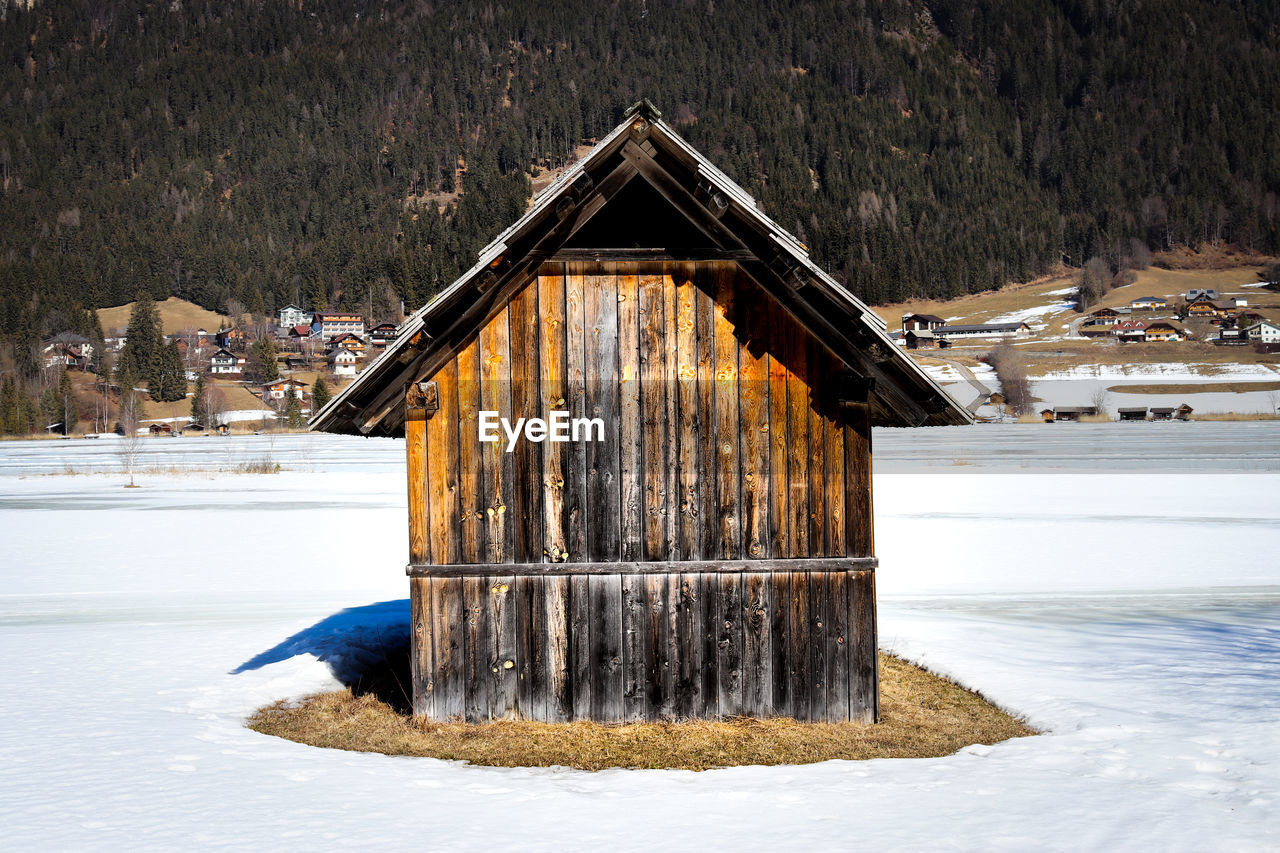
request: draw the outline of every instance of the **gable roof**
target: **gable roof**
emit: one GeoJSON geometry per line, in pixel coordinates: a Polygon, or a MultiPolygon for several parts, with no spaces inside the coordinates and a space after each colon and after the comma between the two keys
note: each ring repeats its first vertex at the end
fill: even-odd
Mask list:
{"type": "MultiPolygon", "coordinates": [[[[873,420],[877,425],[904,426],[972,423],[972,417],[888,338],[884,321],[809,258],[806,247],[765,215],[752,197],[683,140],[647,100],[627,110],[623,122],[537,197],[525,214],[482,250],[475,265],[402,323],[397,338],[363,373],[310,420],[311,429],[350,434],[394,434],[403,421],[405,387],[433,371],[535,274],[541,263],[559,252],[628,185],[638,181],[656,194],[712,247],[716,259],[734,261],[854,373],[869,381],[873,420]]],[[[584,260],[592,259],[591,248],[572,249],[584,260]]],[[[695,259],[654,253],[655,260],[695,259]]]]}

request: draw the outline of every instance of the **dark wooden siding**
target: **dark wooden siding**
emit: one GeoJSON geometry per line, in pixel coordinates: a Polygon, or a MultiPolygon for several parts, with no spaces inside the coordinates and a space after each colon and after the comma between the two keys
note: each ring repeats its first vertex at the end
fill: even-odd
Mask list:
{"type": "MultiPolygon", "coordinates": [[[[832,392],[841,370],[833,356],[733,264],[549,264],[432,378],[440,387],[440,409],[430,416],[425,434],[429,480],[426,511],[413,521],[435,563],[735,559],[836,556],[869,553],[863,540],[847,544],[845,473],[869,478],[867,465],[850,465],[846,434],[860,427],[837,405],[832,392]],[[479,442],[478,412],[487,408],[511,419],[549,416],[552,410],[569,410],[572,417],[603,418],[605,441],[563,444],[520,442],[511,454],[504,444],[479,442]]],[[[851,510],[869,512],[868,502],[851,510]]]]}
{"type": "Polygon", "coordinates": [[[516,717],[539,720],[592,719],[603,721],[721,717],[734,715],[787,716],[816,721],[875,720],[878,701],[874,676],[874,572],[770,572],[560,575],[484,575],[464,578],[415,577],[410,580],[415,639],[415,712],[439,719],[459,716],[471,721],[516,717]]]}

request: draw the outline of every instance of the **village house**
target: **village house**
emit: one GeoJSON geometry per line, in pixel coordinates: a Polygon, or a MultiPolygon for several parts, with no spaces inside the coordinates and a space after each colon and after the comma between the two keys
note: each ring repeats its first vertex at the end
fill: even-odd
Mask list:
{"type": "Polygon", "coordinates": [[[1232,326],[1225,326],[1219,330],[1217,335],[1209,339],[1211,343],[1221,346],[1229,346],[1244,345],[1249,343],[1249,338],[1243,329],[1232,326]]]}
{"type": "Polygon", "coordinates": [[[1150,296],[1148,297],[1140,297],[1130,301],[1130,309],[1134,311],[1151,311],[1169,308],[1166,298],[1150,296]]]}
{"type": "Polygon", "coordinates": [[[334,375],[339,376],[355,376],[357,371],[356,367],[358,360],[356,354],[346,348],[336,347],[329,353],[327,361],[334,375]]]}
{"type": "Polygon", "coordinates": [[[293,305],[288,305],[278,311],[278,327],[282,329],[290,329],[299,325],[310,325],[313,319],[313,312],[305,311],[293,305]]]}
{"type": "Polygon", "coordinates": [[[243,350],[245,343],[245,335],[243,331],[238,328],[231,328],[218,331],[215,335],[215,341],[217,346],[228,351],[239,351],[243,350]]]}
{"type": "Polygon", "coordinates": [[[1097,325],[1112,325],[1123,319],[1127,319],[1131,314],[1131,310],[1126,307],[1113,308],[1109,307],[1102,307],[1087,315],[1083,323],[1084,326],[1097,325]]]}
{"type": "Polygon", "coordinates": [[[71,332],[62,332],[44,342],[41,349],[42,365],[47,368],[58,367],[85,369],[88,365],[94,352],[94,348],[88,339],[71,332]]]}
{"type": "Polygon", "coordinates": [[[284,378],[261,384],[261,397],[264,401],[273,400],[283,400],[291,395],[299,400],[304,399],[307,383],[291,378],[284,378]]]}
{"type": "Polygon", "coordinates": [[[245,358],[234,354],[224,348],[217,351],[210,359],[210,372],[214,374],[222,374],[241,373],[246,362],[245,358]]]}
{"type": "Polygon", "coordinates": [[[1142,342],[1146,340],[1145,331],[1147,324],[1139,320],[1123,320],[1112,326],[1112,333],[1122,342],[1142,342]]]}
{"type": "Polygon", "coordinates": [[[1112,325],[1082,325],[1078,330],[1078,334],[1082,337],[1089,338],[1113,338],[1112,325]]]}
{"type": "Polygon", "coordinates": [[[1216,313],[1213,301],[1206,298],[1200,298],[1187,303],[1186,314],[1188,318],[1197,319],[1209,319],[1215,317],[1216,313]]]}
{"type": "Polygon", "coordinates": [[[911,349],[935,349],[945,342],[931,331],[921,331],[909,330],[903,335],[906,348],[911,349]]]}
{"type": "Polygon", "coordinates": [[[871,427],[970,424],[973,418],[890,340],[875,313],[811,260],[805,247],[762,213],[754,199],[677,135],[646,102],[626,112],[623,123],[568,169],[448,287],[405,321],[396,340],[310,422],[313,429],[352,435],[404,435],[406,452],[413,713],[429,719],[644,720],[790,717],[799,720],[874,722],[878,718],[871,427]],[[488,442],[474,414],[489,408],[511,420],[600,422],[578,442],[547,441],[528,431],[506,451],[488,442]]]}
{"type": "Polygon", "coordinates": [[[1267,344],[1280,343],[1280,324],[1266,320],[1262,320],[1246,327],[1242,330],[1250,341],[1267,344]]]}
{"type": "Polygon", "coordinates": [[[931,314],[917,314],[910,313],[902,315],[902,330],[904,334],[913,331],[919,332],[924,331],[932,331],[945,325],[946,321],[942,318],[931,314]]]}
{"type": "Polygon", "coordinates": [[[315,312],[311,326],[313,330],[327,341],[341,334],[351,334],[362,337],[365,333],[365,325],[363,317],[359,313],[343,312],[315,312]]]}
{"type": "Polygon", "coordinates": [[[1199,299],[1209,300],[1210,301],[1219,299],[1219,292],[1215,289],[1189,289],[1184,296],[1184,299],[1188,304],[1199,299]]]}
{"type": "Polygon", "coordinates": [[[381,323],[369,330],[369,338],[371,346],[380,351],[394,341],[397,335],[398,326],[393,323],[381,323]]]}
{"type": "Polygon", "coordinates": [[[1234,300],[1215,300],[1210,303],[1213,309],[1213,316],[1221,319],[1232,318],[1237,310],[1237,306],[1234,300]]]}
{"type": "Polygon", "coordinates": [[[358,357],[363,358],[366,353],[366,346],[363,340],[355,335],[350,333],[345,333],[334,337],[329,343],[332,350],[339,348],[350,351],[358,357]]]}
{"type": "Polygon", "coordinates": [[[1119,421],[1146,421],[1148,416],[1148,407],[1121,407],[1117,409],[1119,421]]]}
{"type": "Polygon", "coordinates": [[[1183,339],[1183,332],[1171,322],[1163,321],[1154,321],[1146,326],[1145,333],[1145,339],[1150,342],[1179,341],[1183,339]]]}

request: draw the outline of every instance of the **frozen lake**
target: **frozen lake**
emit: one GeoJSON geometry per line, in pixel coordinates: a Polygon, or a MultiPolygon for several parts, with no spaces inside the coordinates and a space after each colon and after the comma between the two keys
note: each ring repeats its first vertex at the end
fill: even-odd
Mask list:
{"type": "Polygon", "coordinates": [[[138,489],[124,489],[115,439],[0,443],[0,649],[8,677],[0,715],[0,819],[13,849],[425,846],[430,849],[747,849],[846,848],[1010,850],[1276,849],[1280,810],[1280,454],[1280,425],[1243,423],[1021,425],[876,431],[876,512],[882,645],[953,677],[1030,720],[1047,734],[925,761],[894,760],[703,772],[507,770],[311,749],[249,732],[242,719],[262,702],[334,686],[333,674],[406,624],[404,450],[401,442],[314,436],[145,439],[138,489]],[[285,469],[275,476],[225,473],[266,455],[285,469]]]}

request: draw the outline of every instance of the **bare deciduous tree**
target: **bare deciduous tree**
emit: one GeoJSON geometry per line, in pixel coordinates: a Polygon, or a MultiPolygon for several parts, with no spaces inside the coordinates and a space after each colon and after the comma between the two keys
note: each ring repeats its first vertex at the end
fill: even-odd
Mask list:
{"type": "Polygon", "coordinates": [[[136,392],[129,390],[123,394],[119,408],[119,426],[122,436],[118,451],[126,472],[130,477],[128,488],[135,488],[134,472],[141,449],[141,438],[138,431],[140,406],[136,392]]]}
{"type": "Polygon", "coordinates": [[[995,371],[1008,407],[1014,415],[1019,416],[1029,413],[1034,405],[1024,357],[1021,352],[1007,342],[1003,342],[988,354],[987,361],[995,371]]]}

